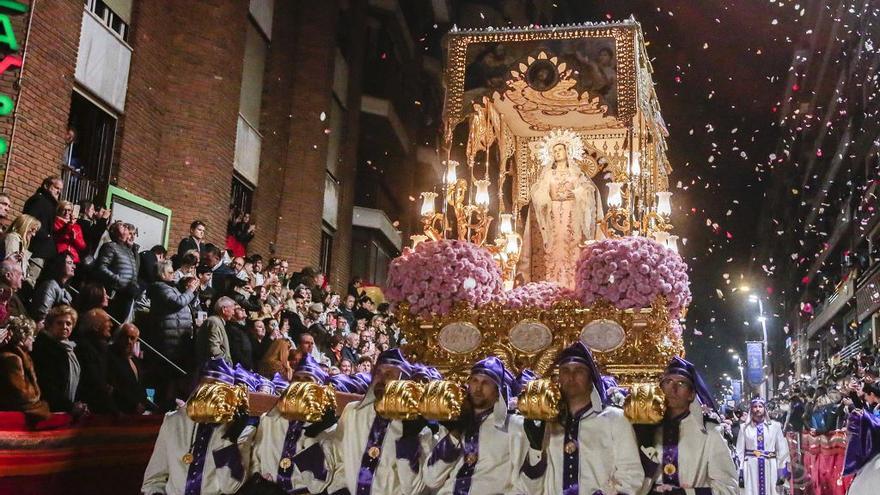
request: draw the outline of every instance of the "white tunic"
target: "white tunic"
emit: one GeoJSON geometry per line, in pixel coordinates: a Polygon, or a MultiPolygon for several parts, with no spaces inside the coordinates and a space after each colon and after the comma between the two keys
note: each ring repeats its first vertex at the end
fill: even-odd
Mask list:
{"type": "MultiPolygon", "coordinates": [[[[479,429],[477,458],[471,477],[469,493],[473,495],[511,494],[525,455],[520,437],[523,433],[522,428],[522,417],[507,413],[506,403],[500,400],[495,409],[481,424],[479,429]]],[[[465,464],[466,460],[463,442],[464,438],[459,439],[447,434],[440,441],[429,456],[423,468],[423,477],[425,485],[434,493],[441,495],[453,495],[459,471],[465,464]],[[439,457],[444,445],[450,443],[460,451],[452,462],[445,461],[439,457]]]]}
{"type": "Polygon", "coordinates": [[[880,486],[880,454],[876,455],[863,466],[857,472],[849,489],[848,495],[876,495],[880,486]]]}
{"type": "MultiPolygon", "coordinates": [[[[721,433],[721,428],[713,423],[705,423],[702,416],[691,413],[680,421],[679,428],[677,471],[679,485],[687,495],[697,495],[697,489],[711,489],[711,495],[736,495],[738,491],[737,472],[726,442],[721,433]]],[[[654,439],[653,452],[649,448],[641,447],[642,453],[658,466],[651,477],[646,478],[640,493],[645,494],[649,493],[654,483],[662,483],[663,455],[663,427],[658,425],[654,439]]]]}
{"type": "MultiPolygon", "coordinates": [[[[186,415],[186,406],[182,406],[176,410],[166,414],[161,427],[149,462],[145,471],[141,492],[148,494],[184,494],[190,465],[182,461],[184,456],[191,451],[197,425],[186,415]]],[[[251,452],[251,444],[255,429],[251,426],[245,427],[237,441],[244,473],[240,481],[233,476],[229,467],[216,468],[213,454],[233,444],[230,440],[222,438],[229,426],[228,424],[217,425],[211,434],[204,460],[202,474],[201,495],[235,493],[247,477],[251,452]]]]}
{"type": "MultiPolygon", "coordinates": [[[[413,470],[408,459],[398,459],[396,444],[403,434],[403,422],[395,420],[390,422],[383,440],[379,460],[372,479],[371,495],[381,495],[418,494],[423,492],[425,488],[419,467],[433,447],[433,437],[429,429],[424,428],[419,435],[419,453],[417,469],[413,470]]],[[[337,426],[336,435],[337,448],[342,460],[346,486],[352,495],[357,495],[357,483],[363,457],[372,425],[376,415],[374,407],[375,397],[372,386],[363,400],[348,403],[343,411],[337,426]]]]}
{"type": "MultiPolygon", "coordinates": [[[[577,439],[579,452],[578,459],[578,494],[591,495],[598,490],[605,494],[636,494],[644,479],[644,472],[639,458],[637,444],[632,427],[623,415],[622,410],[610,406],[603,410],[594,407],[579,420],[577,439]]],[[[516,489],[519,493],[557,495],[563,493],[564,455],[564,427],[558,423],[547,423],[543,451],[527,448],[527,465],[523,465],[518,477],[516,489]],[[545,456],[547,466],[542,476],[530,477],[528,466],[537,466],[545,456]]],[[[520,440],[527,442],[524,431],[520,440]]]]}
{"type": "MultiPolygon", "coordinates": [[[[335,435],[336,424],[312,438],[302,433],[297,441],[294,456],[317,444],[323,453],[324,459],[323,467],[328,475],[322,480],[310,471],[301,472],[296,463],[291,462],[291,484],[294,489],[306,488],[312,494],[321,493],[326,489],[329,494],[344,486],[344,478],[333,440],[335,435]]],[[[255,436],[251,466],[251,472],[261,474],[264,478],[279,482],[278,473],[290,422],[281,415],[275,407],[262,416],[255,436]]],[[[310,426],[306,422],[303,427],[310,426]]]]}
{"type": "Polygon", "coordinates": [[[777,469],[783,469],[789,462],[789,451],[787,442],[780,423],[767,419],[763,423],[759,424],[749,421],[741,427],[737,441],[737,455],[740,461],[744,484],[743,495],[767,495],[775,493],[778,476],[777,469]],[[774,453],[776,458],[760,457],[755,456],[757,450],[763,453],[774,453]],[[758,432],[762,432],[763,439],[760,443],[758,432]]]}

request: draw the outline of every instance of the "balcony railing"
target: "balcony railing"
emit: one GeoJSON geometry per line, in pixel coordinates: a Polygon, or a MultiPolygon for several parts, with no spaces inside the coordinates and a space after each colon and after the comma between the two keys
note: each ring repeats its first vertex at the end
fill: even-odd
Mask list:
{"type": "Polygon", "coordinates": [[[99,188],[96,181],[89,179],[76,171],[66,166],[62,166],[62,180],[64,184],[62,195],[63,199],[76,203],[84,200],[95,201],[99,188]]]}

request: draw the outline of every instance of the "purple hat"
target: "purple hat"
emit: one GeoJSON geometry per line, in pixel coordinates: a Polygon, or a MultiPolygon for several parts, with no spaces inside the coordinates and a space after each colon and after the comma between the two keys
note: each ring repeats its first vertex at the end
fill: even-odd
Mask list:
{"type": "Polygon", "coordinates": [[[372,375],[367,373],[360,372],[350,376],[352,380],[358,387],[356,392],[353,393],[365,394],[367,390],[371,385],[372,375]]]}
{"type": "Polygon", "coordinates": [[[413,374],[413,368],[412,364],[408,362],[398,347],[393,349],[389,349],[380,353],[375,362],[374,369],[381,365],[390,365],[398,367],[401,370],[402,378],[410,378],[413,374]]]}
{"type": "Polygon", "coordinates": [[[714,410],[716,407],[714,400],[707,386],[693,364],[685,360],[678,357],[673,357],[669,363],[664,373],[664,376],[671,375],[675,375],[682,376],[690,380],[693,385],[700,403],[714,410]]]}
{"type": "Polygon", "coordinates": [[[534,380],[538,378],[537,374],[533,370],[527,368],[523,369],[512,383],[511,386],[511,396],[517,397],[521,394],[525,387],[527,383],[534,380]]]}
{"type": "Polygon", "coordinates": [[[280,395],[289,385],[289,383],[280,373],[276,372],[272,378],[272,382],[275,388],[276,392],[280,395]]]}
{"type": "Polygon", "coordinates": [[[236,365],[234,372],[235,385],[244,384],[249,392],[257,392],[260,385],[260,380],[249,371],[242,367],[240,363],[236,365]]]}
{"type": "Polygon", "coordinates": [[[750,405],[758,404],[765,405],[766,405],[766,402],[764,398],[760,397],[756,397],[752,399],[751,398],[750,405]]]}
{"type": "Polygon", "coordinates": [[[489,356],[479,361],[472,367],[471,374],[482,374],[488,377],[498,386],[500,397],[506,402],[510,395],[510,387],[514,377],[506,370],[503,362],[495,356],[489,356]]]}
{"type": "Polygon", "coordinates": [[[231,385],[235,385],[235,371],[224,358],[213,358],[206,361],[200,372],[200,377],[203,379],[209,379],[224,383],[231,385]]]}
{"type": "Polygon", "coordinates": [[[275,395],[279,395],[282,389],[280,390],[277,389],[272,381],[265,377],[256,373],[253,374],[257,381],[256,390],[257,392],[275,395]]]}
{"type": "Polygon", "coordinates": [[[602,405],[606,405],[608,402],[604,383],[598,369],[591,352],[582,342],[578,341],[561,352],[556,362],[556,367],[569,363],[577,363],[585,366],[589,369],[594,388],[602,405]]]}
{"type": "Polygon", "coordinates": [[[429,381],[442,380],[443,378],[437,369],[420,363],[414,363],[412,366],[412,374],[411,379],[417,381],[429,381]]]}
{"type": "Polygon", "coordinates": [[[329,376],[321,367],[311,354],[305,354],[294,370],[294,373],[302,372],[311,375],[319,384],[327,384],[328,382],[329,376]]]}
{"type": "Polygon", "coordinates": [[[607,392],[608,389],[615,388],[619,388],[619,384],[618,383],[614,377],[610,375],[603,375],[602,378],[603,383],[605,386],[607,392]]]}
{"type": "Polygon", "coordinates": [[[349,376],[344,374],[337,374],[329,378],[329,384],[333,386],[336,390],[340,392],[351,393],[358,393],[354,391],[360,386],[349,376]]]}

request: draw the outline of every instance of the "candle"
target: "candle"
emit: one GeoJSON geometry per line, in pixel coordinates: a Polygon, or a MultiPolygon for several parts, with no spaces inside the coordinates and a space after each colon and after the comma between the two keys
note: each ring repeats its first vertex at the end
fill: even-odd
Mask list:
{"type": "Polygon", "coordinates": [[[637,176],[641,175],[640,160],[640,152],[633,152],[632,157],[630,169],[630,176],[637,176]]]}

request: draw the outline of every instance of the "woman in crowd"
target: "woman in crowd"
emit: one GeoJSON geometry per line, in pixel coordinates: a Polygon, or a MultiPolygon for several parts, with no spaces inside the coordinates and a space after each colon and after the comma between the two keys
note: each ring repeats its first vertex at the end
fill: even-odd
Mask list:
{"type": "Polygon", "coordinates": [[[265,323],[261,320],[249,320],[246,327],[251,343],[253,355],[253,362],[257,364],[261,362],[272,341],[266,334],[266,328],[265,323]]]}
{"type": "Polygon", "coordinates": [[[109,346],[114,324],[109,314],[101,309],[92,309],[81,317],[79,325],[79,336],[75,350],[76,355],[81,366],[80,385],[78,393],[80,398],[88,405],[89,410],[95,413],[114,413],[118,412],[113,396],[113,388],[109,380],[109,346]]]}
{"type": "Polygon", "coordinates": [[[75,295],[73,305],[77,312],[83,314],[92,309],[106,309],[109,305],[109,295],[106,289],[100,283],[94,282],[87,282],[80,287],[79,292],[75,295]]]}
{"type": "Polygon", "coordinates": [[[344,346],[344,338],[340,335],[332,335],[330,338],[329,352],[326,354],[329,358],[331,366],[340,367],[343,356],[342,350],[344,346]]]}
{"type": "Polygon", "coordinates": [[[41,222],[34,217],[26,214],[21,214],[12,223],[6,233],[4,241],[5,254],[6,258],[15,257],[21,265],[22,272],[25,276],[25,280],[34,285],[42,267],[29,262],[33,254],[29,249],[31,241],[41,226],[41,222]]]}
{"type": "Polygon", "coordinates": [[[114,336],[108,360],[110,381],[113,392],[113,399],[119,411],[128,414],[142,414],[147,411],[154,411],[157,407],[148,400],[145,389],[141,381],[141,371],[137,354],[137,345],[140,334],[139,329],[131,323],[125,323],[114,336]]]}
{"type": "Polygon", "coordinates": [[[78,319],[77,311],[65,304],[51,309],[47,314],[44,324],[44,330],[38,334],[35,340],[32,353],[34,367],[43,399],[48,403],[51,410],[57,412],[69,412],[78,417],[88,411],[87,405],[77,400],[81,371],[80,361],[74,351],[76,344],[69,339],[78,319]]]}
{"type": "MultiPolygon", "coordinates": [[[[188,369],[196,364],[190,362],[192,357],[192,341],[194,321],[192,307],[197,301],[196,290],[199,284],[197,278],[187,277],[181,280],[182,290],[173,283],[174,270],[171,261],[165,260],[157,265],[159,280],[148,287],[147,294],[151,302],[150,316],[152,321],[151,330],[148,340],[161,353],[181,368],[188,369]]],[[[156,398],[163,407],[171,407],[176,397],[180,395],[186,385],[186,378],[180,376],[176,370],[163,361],[156,360],[150,363],[160,380],[156,398]]]]}
{"type": "Polygon", "coordinates": [[[86,256],[87,244],[81,227],[77,222],[73,212],[74,208],[71,202],[62,200],[58,204],[56,212],[56,216],[53,227],[53,235],[58,253],[69,253],[76,264],[86,256]]]}
{"type": "Polygon", "coordinates": [[[290,354],[295,348],[292,342],[287,338],[282,337],[273,339],[264,355],[258,364],[258,372],[265,377],[269,378],[273,377],[275,373],[280,373],[286,380],[290,381],[293,375],[292,366],[290,362],[290,354]]]}
{"type": "Polygon", "coordinates": [[[62,252],[49,259],[41,272],[31,301],[29,314],[37,322],[44,320],[50,309],[55,306],[63,304],[70,305],[73,298],[68,290],[68,285],[75,273],[76,267],[73,255],[68,252],[62,252]]]}
{"type": "Polygon", "coordinates": [[[7,334],[6,343],[0,343],[0,411],[19,411],[25,413],[29,422],[34,422],[48,418],[50,413],[48,404],[42,400],[33,362],[30,356],[33,346],[36,328],[33,321],[25,317],[12,316],[9,320],[6,328],[7,334]]]}

